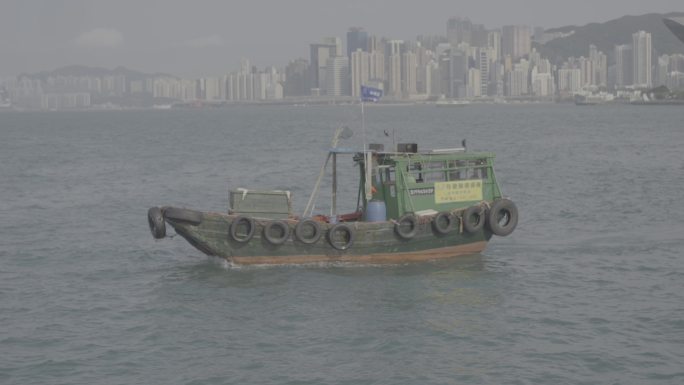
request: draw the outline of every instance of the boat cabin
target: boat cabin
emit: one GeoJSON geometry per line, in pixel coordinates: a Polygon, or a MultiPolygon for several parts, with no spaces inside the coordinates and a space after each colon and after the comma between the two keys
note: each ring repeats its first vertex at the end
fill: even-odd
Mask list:
{"type": "MultiPolygon", "coordinates": [[[[384,202],[386,213],[386,220],[397,219],[410,212],[419,214],[423,212],[427,214],[464,208],[483,201],[492,201],[502,196],[501,192],[495,178],[493,166],[494,154],[490,152],[468,152],[463,148],[439,149],[419,152],[416,144],[399,144],[396,152],[383,152],[380,145],[370,145],[370,156],[358,152],[354,159],[359,163],[360,175],[359,197],[363,197],[363,212],[367,214],[374,202],[384,202]],[[370,168],[370,178],[365,177],[370,168]],[[370,158],[371,166],[365,165],[370,158]],[[363,195],[364,191],[371,193],[363,195]]],[[[366,220],[378,220],[366,216],[366,220]]]]}
{"type": "MultiPolygon", "coordinates": [[[[380,144],[370,144],[367,152],[360,152],[356,149],[334,147],[329,150],[328,160],[332,160],[332,198],[330,215],[313,215],[313,205],[322,175],[319,178],[302,217],[314,217],[325,222],[358,221],[378,222],[398,219],[409,212],[420,216],[452,211],[472,206],[484,201],[493,201],[502,197],[493,169],[494,154],[490,152],[469,152],[462,148],[438,149],[419,152],[416,144],[399,144],[395,152],[386,152],[380,144]],[[337,159],[339,155],[352,156],[359,168],[359,184],[356,212],[339,215],[337,211],[337,159]]],[[[292,211],[290,191],[259,191],[238,189],[231,191],[229,212],[263,218],[280,219],[296,217],[292,211]]]]}

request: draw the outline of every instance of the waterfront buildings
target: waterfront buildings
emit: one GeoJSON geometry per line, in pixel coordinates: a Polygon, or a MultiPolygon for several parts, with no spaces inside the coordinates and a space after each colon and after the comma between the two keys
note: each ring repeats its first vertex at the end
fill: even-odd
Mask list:
{"type": "MultiPolygon", "coordinates": [[[[414,41],[385,38],[368,34],[363,28],[353,27],[346,32],[346,56],[340,37],[327,37],[309,45],[309,58],[292,59],[283,70],[270,65],[260,70],[246,59],[240,60],[238,70],[226,74],[189,79],[166,75],[146,75],[132,72],[99,70],[92,74],[72,75],[56,72],[52,74],[26,75],[4,81],[0,86],[3,107],[9,103],[22,108],[49,109],[82,108],[114,104],[148,106],[158,103],[213,103],[271,101],[285,98],[295,100],[351,101],[358,99],[361,86],[366,84],[385,90],[385,101],[414,100],[434,100],[442,98],[464,98],[494,101],[503,98],[530,100],[573,99],[574,95],[616,90],[635,93],[661,84],[674,89],[684,86],[684,54],[661,54],[654,59],[650,32],[639,31],[631,35],[632,44],[616,45],[610,58],[593,44],[588,45],[586,53],[581,57],[556,58],[552,61],[531,45],[530,27],[512,25],[490,30],[463,17],[452,17],[446,23],[446,36],[420,36],[414,41]]],[[[571,36],[571,32],[547,34],[538,28],[534,30],[536,42],[571,36]]]]}

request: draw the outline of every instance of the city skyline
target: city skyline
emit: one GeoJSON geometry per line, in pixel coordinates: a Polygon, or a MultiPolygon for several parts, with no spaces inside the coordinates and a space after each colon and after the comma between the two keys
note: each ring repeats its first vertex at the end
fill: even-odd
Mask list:
{"type": "Polygon", "coordinates": [[[0,18],[0,77],[44,71],[67,65],[77,64],[110,68],[120,65],[146,72],[164,72],[187,77],[198,77],[225,73],[235,68],[242,57],[248,57],[257,66],[283,66],[289,61],[300,57],[308,58],[309,44],[324,36],[343,37],[350,26],[363,27],[370,34],[388,38],[410,40],[419,35],[445,35],[445,21],[452,16],[466,17],[491,29],[511,25],[543,26],[547,28],[604,21],[630,14],[677,11],[678,2],[664,0],[647,3],[629,1],[612,4],[596,4],[585,1],[549,5],[539,0],[525,0],[512,5],[483,2],[458,4],[440,0],[398,5],[387,0],[349,1],[342,4],[321,1],[299,0],[283,4],[279,2],[235,2],[202,1],[192,6],[180,2],[166,1],[146,2],[138,6],[129,1],[118,2],[102,1],[25,2],[10,0],[4,6],[0,18]]]}

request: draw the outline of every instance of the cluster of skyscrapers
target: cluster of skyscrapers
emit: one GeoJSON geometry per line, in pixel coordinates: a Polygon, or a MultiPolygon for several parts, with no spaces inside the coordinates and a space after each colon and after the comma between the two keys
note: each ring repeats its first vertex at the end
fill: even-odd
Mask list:
{"type": "Polygon", "coordinates": [[[552,63],[533,47],[533,40],[540,44],[569,34],[548,34],[539,29],[533,30],[527,26],[505,26],[500,29],[490,30],[465,18],[454,17],[447,21],[446,36],[420,36],[414,41],[383,39],[368,35],[362,28],[351,28],[347,34],[347,53],[342,57],[340,38],[326,38],[323,42],[310,45],[311,52],[307,78],[307,63],[302,60],[291,62],[285,72],[289,84],[295,74],[298,86],[285,89],[285,96],[327,95],[332,96],[348,95],[357,98],[361,84],[384,88],[387,97],[402,100],[419,100],[441,98],[482,98],[547,99],[571,97],[575,94],[604,91],[648,89],[661,84],[675,89],[684,86],[684,54],[660,55],[656,66],[652,66],[653,52],[650,33],[641,30],[632,35],[633,44],[616,46],[614,63],[609,63],[609,56],[592,45],[587,46],[587,56],[571,57],[562,62],[552,63]]]}
{"type": "Polygon", "coordinates": [[[362,28],[350,28],[346,35],[346,46],[340,37],[327,37],[309,45],[309,57],[292,60],[282,69],[271,66],[259,70],[246,59],[241,60],[239,69],[222,76],[188,79],[158,75],[132,76],[120,73],[97,75],[53,75],[42,77],[25,75],[7,82],[0,88],[0,98],[19,106],[44,109],[85,108],[93,104],[114,103],[118,100],[138,100],[198,102],[305,100],[358,100],[362,84],[383,89],[386,101],[457,99],[495,100],[504,99],[535,100],[552,100],[572,97],[576,94],[621,90],[625,92],[665,85],[673,89],[684,86],[684,54],[654,56],[650,32],[638,31],[632,35],[632,44],[615,46],[611,56],[593,45],[587,46],[587,55],[552,62],[533,47],[533,41],[540,45],[554,39],[568,36],[573,33],[545,33],[543,29],[520,25],[505,26],[500,29],[488,29],[465,18],[455,17],[447,20],[445,36],[419,36],[413,41],[382,38],[369,34],[362,28]]]}

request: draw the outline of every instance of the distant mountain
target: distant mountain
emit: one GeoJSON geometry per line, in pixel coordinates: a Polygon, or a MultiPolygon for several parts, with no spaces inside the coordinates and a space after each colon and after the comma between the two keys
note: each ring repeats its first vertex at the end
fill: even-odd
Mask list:
{"type": "Polygon", "coordinates": [[[588,56],[590,43],[594,45],[608,56],[609,63],[614,63],[614,46],[624,44],[632,44],[632,34],[641,30],[652,33],[652,47],[656,56],[664,54],[684,53],[684,43],[678,40],[663,22],[663,18],[677,18],[684,17],[684,12],[677,13],[659,14],[654,13],[637,16],[626,16],[602,23],[592,23],[582,26],[568,26],[545,30],[549,33],[557,32],[568,33],[575,31],[569,36],[552,40],[543,45],[534,44],[538,51],[555,63],[559,63],[570,57],[588,56]]]}

